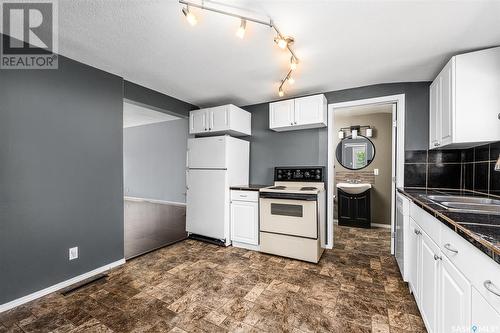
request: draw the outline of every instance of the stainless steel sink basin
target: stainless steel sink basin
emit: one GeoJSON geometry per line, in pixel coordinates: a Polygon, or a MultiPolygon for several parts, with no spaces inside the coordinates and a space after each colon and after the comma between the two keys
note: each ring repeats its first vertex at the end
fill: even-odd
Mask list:
{"type": "Polygon", "coordinates": [[[468,213],[485,214],[500,215],[500,200],[479,197],[457,196],[435,195],[422,195],[422,196],[443,207],[450,211],[468,213]]]}
{"type": "Polygon", "coordinates": [[[457,202],[462,203],[483,204],[487,204],[500,205],[500,200],[498,200],[487,198],[478,197],[456,196],[434,195],[429,195],[427,196],[426,196],[429,200],[441,202],[457,202]]]}
{"type": "Polygon", "coordinates": [[[477,204],[473,203],[453,202],[441,202],[441,205],[445,206],[446,208],[457,209],[469,212],[491,214],[500,215],[500,205],[496,204],[477,204]]]}

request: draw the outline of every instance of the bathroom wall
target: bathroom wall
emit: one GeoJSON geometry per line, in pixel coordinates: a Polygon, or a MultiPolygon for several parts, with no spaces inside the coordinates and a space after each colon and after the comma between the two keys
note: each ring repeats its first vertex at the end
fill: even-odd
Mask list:
{"type": "MultiPolygon", "coordinates": [[[[373,184],[371,195],[372,219],[372,223],[390,225],[391,221],[391,189],[392,133],[392,113],[373,113],[356,116],[344,116],[336,115],[334,119],[335,134],[334,141],[334,148],[341,141],[336,134],[340,128],[355,125],[370,125],[373,129],[373,137],[369,139],[374,143],[376,152],[374,159],[366,168],[359,170],[351,170],[344,168],[335,158],[335,183],[355,178],[364,179],[373,184]],[[373,176],[374,169],[379,169],[379,176],[373,176]]],[[[366,133],[363,129],[361,134],[366,133]]]]}
{"type": "Polygon", "coordinates": [[[430,150],[406,151],[405,158],[405,187],[412,187],[437,188],[450,189],[459,189],[472,190],[487,194],[500,196],[500,172],[494,171],[495,163],[500,153],[500,142],[497,142],[468,149],[460,150],[430,150]]]}

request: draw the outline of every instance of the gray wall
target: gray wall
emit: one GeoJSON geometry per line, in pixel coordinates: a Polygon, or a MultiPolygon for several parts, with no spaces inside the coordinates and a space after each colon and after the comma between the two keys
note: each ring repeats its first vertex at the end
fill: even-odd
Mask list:
{"type": "Polygon", "coordinates": [[[155,107],[159,111],[186,116],[195,106],[129,82],[125,82],[121,78],[59,55],[59,70],[0,70],[0,304],[10,301],[124,258],[123,186],[123,99],[155,107]],[[68,262],[68,248],[79,246],[79,259],[68,262]]]}
{"type": "Polygon", "coordinates": [[[185,166],[188,132],[188,119],[180,119],[147,125],[132,127],[124,129],[123,137],[124,165],[124,187],[126,196],[137,197],[184,203],[186,199],[185,166]]]}
{"type": "Polygon", "coordinates": [[[154,107],[157,111],[187,117],[189,116],[189,111],[191,110],[200,109],[196,106],[183,101],[139,85],[125,80],[124,83],[124,98],[139,104],[142,104],[150,107],[154,107]]]}
{"type": "MultiPolygon", "coordinates": [[[[260,104],[242,107],[252,113],[252,136],[247,139],[251,142],[250,171],[250,182],[256,184],[271,184],[273,180],[273,171],[274,166],[297,165],[327,165],[327,128],[284,132],[276,132],[269,130],[268,117],[269,102],[260,104]]],[[[429,97],[429,89],[430,82],[418,82],[414,83],[400,83],[382,84],[329,92],[325,93],[328,103],[333,103],[391,95],[406,94],[405,117],[406,128],[405,133],[405,150],[412,150],[427,149],[428,143],[429,97]]]]}
{"type": "Polygon", "coordinates": [[[123,82],[121,78],[65,58],[59,57],[59,70],[0,70],[0,295],[0,304],[18,298],[123,258],[123,235],[122,96],[123,82]],[[68,262],[68,248],[79,246],[79,259],[68,262]]]}

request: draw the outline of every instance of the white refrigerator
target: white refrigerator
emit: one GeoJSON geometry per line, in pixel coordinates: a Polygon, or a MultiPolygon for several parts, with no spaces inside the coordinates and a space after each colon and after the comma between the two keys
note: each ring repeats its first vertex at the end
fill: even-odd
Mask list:
{"type": "Polygon", "coordinates": [[[187,199],[186,222],[186,231],[191,234],[215,239],[227,246],[231,244],[230,235],[230,186],[237,185],[247,185],[249,181],[249,142],[226,135],[188,139],[187,158],[187,199]]]}

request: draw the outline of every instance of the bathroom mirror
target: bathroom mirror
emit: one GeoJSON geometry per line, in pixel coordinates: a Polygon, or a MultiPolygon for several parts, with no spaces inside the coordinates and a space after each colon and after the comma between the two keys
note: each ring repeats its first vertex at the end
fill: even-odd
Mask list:
{"type": "Polygon", "coordinates": [[[352,170],[358,170],[367,167],[373,160],[375,156],[375,147],[370,139],[360,135],[358,135],[354,140],[351,135],[343,139],[338,144],[336,150],[336,157],[339,163],[345,168],[352,170]]]}

